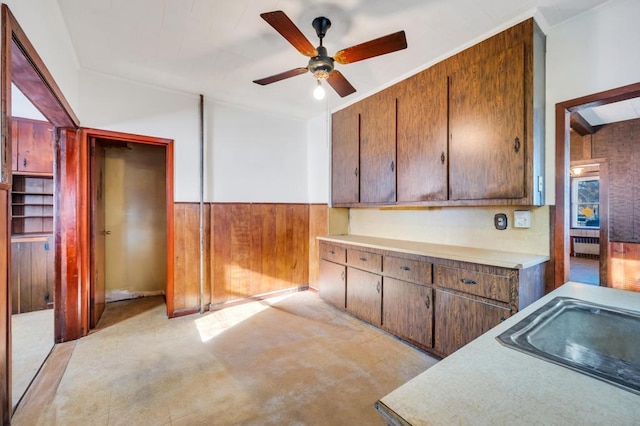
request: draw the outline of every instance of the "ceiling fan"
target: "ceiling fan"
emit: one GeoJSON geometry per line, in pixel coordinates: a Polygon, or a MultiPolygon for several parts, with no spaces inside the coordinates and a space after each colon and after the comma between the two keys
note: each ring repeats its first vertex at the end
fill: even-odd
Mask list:
{"type": "MultiPolygon", "coordinates": [[[[333,57],[328,56],[327,51],[323,44],[323,39],[331,24],[330,20],[325,17],[318,17],[313,20],[312,24],[319,39],[319,46],[315,48],[283,11],[274,11],[259,15],[277,31],[302,54],[310,58],[307,66],[297,68],[254,81],[254,83],[265,85],[306,73],[311,72],[318,81],[316,91],[320,90],[323,97],[324,91],[321,86],[321,80],[325,80],[342,98],[357,91],[339,71],[334,68],[334,62],[341,64],[347,64],[401,50],[407,47],[405,32],[401,31],[338,51],[333,57]]],[[[314,93],[319,98],[318,94],[314,93]]]]}

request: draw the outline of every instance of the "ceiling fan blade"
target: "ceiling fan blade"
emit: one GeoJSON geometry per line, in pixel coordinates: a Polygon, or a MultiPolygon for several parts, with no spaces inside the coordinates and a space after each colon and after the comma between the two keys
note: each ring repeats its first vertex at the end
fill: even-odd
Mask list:
{"type": "Polygon", "coordinates": [[[302,67],[300,68],[296,68],[291,70],[258,80],[254,80],[253,82],[260,85],[267,85],[282,80],[302,74],[306,73],[309,69],[306,67],[302,67]]]}
{"type": "Polygon", "coordinates": [[[340,72],[334,69],[329,75],[327,79],[327,83],[342,97],[345,97],[357,91],[340,72]]]}
{"type": "Polygon", "coordinates": [[[407,48],[406,36],[404,31],[400,31],[367,42],[338,51],[334,57],[335,61],[341,64],[347,64],[382,55],[407,48]]]}
{"type": "Polygon", "coordinates": [[[288,41],[302,54],[308,57],[318,56],[317,50],[298,28],[287,16],[284,12],[280,11],[271,12],[263,13],[260,16],[288,41]]]}

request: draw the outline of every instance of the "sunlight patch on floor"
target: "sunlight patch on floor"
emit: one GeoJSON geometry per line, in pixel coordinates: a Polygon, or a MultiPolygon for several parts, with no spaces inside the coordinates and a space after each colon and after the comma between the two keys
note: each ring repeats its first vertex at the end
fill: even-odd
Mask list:
{"type": "Polygon", "coordinates": [[[263,300],[238,305],[212,312],[195,320],[194,321],[202,342],[204,343],[214,338],[225,331],[242,322],[256,314],[268,309],[273,304],[285,299],[296,293],[290,293],[280,296],[278,296],[263,300]]]}

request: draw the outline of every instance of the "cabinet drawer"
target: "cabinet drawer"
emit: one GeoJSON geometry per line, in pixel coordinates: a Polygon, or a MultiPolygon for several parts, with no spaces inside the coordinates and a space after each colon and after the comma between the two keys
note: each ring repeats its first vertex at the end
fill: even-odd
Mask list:
{"type": "Polygon", "coordinates": [[[399,257],[385,256],[383,260],[383,270],[385,275],[405,281],[412,282],[418,284],[428,284],[432,283],[432,265],[429,263],[423,262],[416,260],[406,259],[399,257]]]}
{"type": "Polygon", "coordinates": [[[434,275],[436,285],[447,288],[508,303],[510,300],[510,292],[511,276],[499,275],[480,272],[457,268],[436,265],[434,275]]]}
{"type": "Polygon", "coordinates": [[[320,254],[321,258],[327,260],[339,263],[345,263],[346,259],[346,249],[342,247],[332,245],[324,243],[320,243],[320,254]]]}
{"type": "Polygon", "coordinates": [[[347,264],[354,267],[376,273],[382,272],[382,256],[378,254],[357,250],[351,249],[347,249],[347,264]]]}

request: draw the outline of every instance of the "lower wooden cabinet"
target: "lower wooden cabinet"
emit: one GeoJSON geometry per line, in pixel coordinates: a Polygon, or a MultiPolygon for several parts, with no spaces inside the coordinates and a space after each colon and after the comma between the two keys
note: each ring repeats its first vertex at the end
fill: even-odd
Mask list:
{"type": "Polygon", "coordinates": [[[382,294],[382,277],[379,275],[353,268],[347,267],[347,294],[346,309],[356,316],[374,325],[381,326],[382,294]]]}
{"type": "Polygon", "coordinates": [[[432,347],[433,307],[432,289],[423,285],[415,284],[391,278],[384,277],[383,327],[393,334],[428,348],[432,347]]]}
{"type": "Polygon", "coordinates": [[[346,277],[346,267],[342,265],[327,261],[328,260],[320,259],[319,276],[319,289],[320,297],[326,301],[342,309],[345,309],[346,293],[345,279],[346,277]]]}
{"type": "Polygon", "coordinates": [[[434,349],[443,354],[448,355],[470,342],[509,317],[511,313],[510,309],[491,304],[487,302],[440,290],[435,290],[435,315],[437,319],[435,323],[434,349]]]}
{"type": "Polygon", "coordinates": [[[41,237],[28,237],[12,240],[11,251],[12,314],[16,314],[53,308],[54,286],[54,249],[52,236],[43,236],[41,237]]]}

